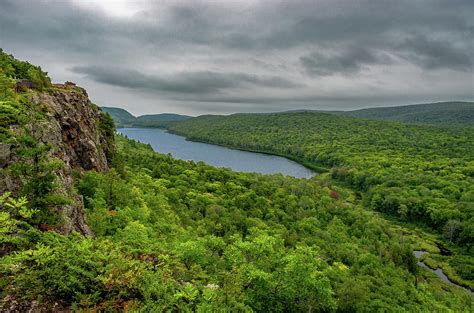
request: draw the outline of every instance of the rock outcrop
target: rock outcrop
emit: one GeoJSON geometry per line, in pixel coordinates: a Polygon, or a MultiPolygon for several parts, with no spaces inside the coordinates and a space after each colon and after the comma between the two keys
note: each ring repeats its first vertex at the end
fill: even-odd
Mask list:
{"type": "Polygon", "coordinates": [[[48,111],[50,115],[50,122],[48,128],[44,135],[45,142],[52,143],[56,148],[54,154],[61,159],[72,169],[81,171],[94,169],[98,171],[103,171],[108,169],[107,155],[112,154],[115,148],[113,144],[113,139],[106,136],[100,127],[100,125],[104,118],[104,113],[96,106],[89,101],[86,91],[79,87],[71,88],[66,87],[63,89],[59,89],[46,93],[39,94],[39,101],[47,106],[48,111]]]}
{"type": "MultiPolygon", "coordinates": [[[[82,197],[75,192],[73,186],[74,182],[73,173],[82,174],[88,170],[104,171],[108,169],[108,158],[114,153],[115,149],[113,134],[103,128],[106,116],[97,106],[91,103],[85,90],[71,85],[60,85],[56,84],[46,92],[35,92],[31,99],[31,102],[44,108],[46,117],[34,122],[37,136],[37,140],[53,147],[50,153],[51,158],[59,159],[63,164],[62,169],[57,174],[59,188],[56,192],[66,196],[72,200],[71,204],[55,208],[63,217],[64,223],[58,231],[66,235],[75,229],[85,235],[93,235],[86,222],[83,201],[82,197]]],[[[0,148],[0,168],[6,168],[16,161],[13,146],[1,143],[0,148]]],[[[15,193],[21,185],[18,180],[7,175],[0,175],[0,194],[7,191],[15,193]]]]}
{"type": "Polygon", "coordinates": [[[10,159],[11,152],[10,151],[10,145],[0,143],[0,168],[2,168],[6,166],[9,163],[10,159]]]}

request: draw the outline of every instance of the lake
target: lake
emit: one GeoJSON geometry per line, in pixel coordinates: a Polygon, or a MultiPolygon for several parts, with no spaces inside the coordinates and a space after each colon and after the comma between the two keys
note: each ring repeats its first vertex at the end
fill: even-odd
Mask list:
{"type": "Polygon", "coordinates": [[[151,145],[155,151],[166,154],[170,154],[175,158],[185,160],[202,161],[212,166],[229,168],[235,171],[248,172],[254,172],[266,174],[273,174],[280,173],[284,175],[300,178],[310,178],[317,173],[291,160],[282,157],[259,153],[243,151],[210,144],[188,141],[185,137],[169,133],[166,130],[153,128],[120,128],[118,132],[132,139],[151,145]]]}

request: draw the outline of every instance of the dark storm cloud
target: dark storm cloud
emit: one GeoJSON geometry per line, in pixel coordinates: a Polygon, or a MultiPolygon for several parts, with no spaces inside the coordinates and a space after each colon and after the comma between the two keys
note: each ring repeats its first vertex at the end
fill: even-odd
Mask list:
{"type": "Polygon", "coordinates": [[[206,71],[188,72],[184,72],[166,76],[146,75],[140,72],[133,70],[95,66],[89,66],[87,67],[74,67],[72,71],[80,74],[84,74],[93,80],[98,82],[127,88],[147,90],[153,92],[161,91],[165,92],[191,94],[203,94],[220,92],[229,89],[247,88],[252,86],[257,87],[282,88],[292,88],[300,85],[275,76],[263,76],[251,75],[243,73],[221,73],[206,71]]]}
{"type": "Polygon", "coordinates": [[[352,105],[351,98],[384,99],[390,104],[396,97],[418,100],[437,99],[442,92],[448,96],[474,98],[472,93],[474,2],[470,0],[453,0],[347,1],[335,0],[307,1],[241,1],[237,2],[193,1],[130,1],[130,7],[136,6],[134,15],[123,16],[114,14],[115,1],[100,1],[103,10],[94,9],[95,2],[57,0],[53,1],[0,0],[0,46],[9,52],[35,62],[51,72],[52,77],[71,77],[94,91],[90,94],[99,101],[113,101],[120,105],[124,98],[108,94],[104,86],[115,86],[138,98],[149,92],[157,101],[144,97],[149,106],[159,101],[163,111],[169,99],[195,102],[194,112],[209,110],[202,101],[218,102],[213,111],[227,111],[225,103],[235,103],[237,98],[250,103],[265,103],[267,110],[272,110],[272,104],[287,102],[290,109],[301,102],[290,100],[304,97],[318,103],[336,95],[346,99],[348,108],[352,105]],[[436,93],[433,89],[413,88],[420,82],[436,87],[436,93]]]}
{"type": "MultiPolygon", "coordinates": [[[[152,1],[145,9],[134,18],[125,20],[107,17],[97,12],[84,11],[65,1],[38,1],[2,0],[0,14],[3,40],[26,39],[38,42],[62,44],[63,39],[84,51],[96,51],[117,40],[125,40],[125,44],[141,43],[144,47],[151,46],[163,48],[167,46],[198,45],[245,50],[287,49],[309,44],[315,44],[332,47],[354,43],[361,46],[368,45],[370,49],[385,49],[398,45],[411,52],[429,56],[435,52],[428,50],[434,45],[443,45],[443,55],[447,56],[447,65],[452,64],[451,56],[461,53],[468,56],[461,59],[464,63],[472,61],[471,56],[473,24],[464,10],[474,9],[471,1],[442,1],[330,1],[258,2],[250,6],[249,11],[203,2],[178,2],[165,6],[161,3],[152,1]],[[448,35],[448,40],[440,41],[435,38],[448,35]],[[161,12],[162,18],[158,21],[155,12],[161,12]],[[422,33],[414,39],[412,33],[422,33]]],[[[107,52],[114,52],[114,47],[108,47],[107,52]]],[[[441,64],[444,59],[441,55],[437,63],[441,64]]]]}

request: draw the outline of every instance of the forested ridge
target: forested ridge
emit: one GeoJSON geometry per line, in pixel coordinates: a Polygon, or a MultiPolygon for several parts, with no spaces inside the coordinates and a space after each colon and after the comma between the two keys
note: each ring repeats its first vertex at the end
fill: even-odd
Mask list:
{"type": "Polygon", "coordinates": [[[376,121],[337,116],[321,113],[302,113],[272,114],[266,115],[238,114],[230,116],[204,116],[185,121],[171,127],[172,131],[183,135],[192,140],[200,140],[234,147],[272,152],[290,156],[311,164],[323,166],[331,170],[332,177],[349,185],[362,194],[364,203],[369,208],[394,215],[406,221],[423,222],[441,232],[456,224],[455,231],[447,233],[450,240],[465,245],[469,251],[474,241],[474,218],[473,214],[474,190],[474,128],[454,128],[410,125],[394,122],[376,121]]]}
{"type": "MultiPolygon", "coordinates": [[[[1,104],[0,135],[2,142],[10,147],[8,159],[16,162],[0,170],[0,174],[13,177],[19,188],[0,195],[0,310],[5,311],[55,311],[188,311],[363,312],[383,311],[462,312],[472,309],[471,295],[461,288],[444,283],[433,273],[417,265],[413,250],[424,250],[423,262],[434,268],[439,267],[456,283],[472,289],[472,252],[467,240],[463,215],[450,215],[453,227],[441,236],[388,221],[370,208],[374,198],[382,203],[402,192],[413,192],[415,197],[430,195],[433,191],[424,185],[421,194],[403,188],[405,176],[391,166],[388,150],[380,147],[391,144],[391,152],[400,158],[397,164],[414,167],[413,158],[402,159],[404,152],[416,155],[418,162],[436,162],[423,169],[445,170],[453,198],[442,188],[438,198],[446,197],[448,211],[469,215],[470,201],[464,188],[472,188],[472,179],[469,132],[419,128],[407,129],[402,124],[372,124],[365,128],[354,119],[325,115],[316,123],[312,114],[299,114],[280,117],[239,115],[227,118],[205,117],[182,122],[180,130],[194,130],[197,140],[218,140],[222,144],[276,152],[335,169],[310,179],[236,172],[189,161],[181,161],[153,151],[151,147],[119,136],[114,140],[114,122],[106,115],[96,121],[96,137],[103,136],[113,147],[106,156],[108,164],[99,171],[80,168],[69,177],[73,183],[67,193],[60,191],[65,159],[50,157],[51,145],[46,144],[36,131],[52,119],[45,103],[35,100],[51,94],[66,98],[85,93],[82,88],[39,85],[16,93],[13,80],[18,73],[1,72],[13,84],[7,84],[1,104]],[[71,206],[71,193],[83,196],[88,224],[94,236],[73,232],[67,235],[59,231],[64,223],[59,208],[71,206]],[[392,130],[393,135],[379,138],[365,150],[361,147],[375,128],[392,130]],[[316,138],[340,139],[340,145],[326,139],[309,151],[305,136],[311,133],[316,138]],[[371,172],[372,166],[380,170],[391,170],[394,182],[382,182],[383,173],[371,172]],[[310,159],[305,151],[325,152],[319,159],[310,159]],[[408,138],[401,142],[393,127],[408,138]],[[453,140],[449,145],[440,138],[451,135],[453,140]],[[418,140],[409,150],[406,145],[409,139],[418,140]],[[349,160],[359,160],[368,166],[360,169],[357,162],[349,160]],[[425,139],[423,134],[431,131],[431,140],[425,139]],[[351,158],[344,162],[343,151],[351,158]],[[375,162],[387,158],[386,165],[375,162]],[[323,131],[314,133],[315,124],[323,131]],[[358,176],[361,186],[354,184],[358,176]],[[447,247],[452,255],[444,255],[447,247]],[[243,145],[253,139],[253,145],[243,145]]],[[[18,60],[3,56],[2,70],[18,60]]],[[[431,176],[420,176],[423,183],[430,178],[437,189],[439,182],[431,176]]],[[[56,135],[61,138],[74,121],[68,124],[56,135]]],[[[89,102],[84,104],[96,113],[100,110],[89,102]]],[[[48,81],[46,73],[40,72],[44,81],[48,81]]],[[[22,62],[35,71],[40,69],[22,62]]]]}
{"type": "Polygon", "coordinates": [[[393,120],[411,123],[429,124],[451,126],[455,125],[474,126],[474,102],[450,101],[451,102],[428,103],[407,105],[391,107],[379,107],[363,109],[351,111],[346,111],[334,112],[338,114],[362,118],[389,120],[393,120]]]}
{"type": "Polygon", "coordinates": [[[446,257],[428,261],[432,268],[442,267],[453,275],[447,264],[455,265],[465,280],[473,281],[473,277],[474,193],[473,165],[474,151],[474,129],[412,125],[395,122],[366,120],[320,113],[300,112],[279,114],[237,114],[230,116],[203,116],[179,123],[171,127],[171,131],[185,135],[188,139],[207,142],[256,151],[263,151],[288,156],[310,166],[322,166],[329,170],[334,181],[355,190],[364,207],[396,218],[400,221],[430,228],[459,249],[459,260],[455,262],[446,257]]]}

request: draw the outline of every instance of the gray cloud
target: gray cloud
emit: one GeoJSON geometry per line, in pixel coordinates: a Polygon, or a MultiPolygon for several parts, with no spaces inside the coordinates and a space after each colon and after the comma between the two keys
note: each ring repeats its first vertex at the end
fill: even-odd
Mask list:
{"type": "Polygon", "coordinates": [[[238,103],[248,111],[262,110],[269,111],[286,105],[289,110],[303,104],[307,106],[332,103],[349,108],[366,103],[389,104],[400,99],[421,102],[428,100],[473,100],[473,62],[474,1],[468,0],[452,0],[349,1],[341,0],[262,1],[220,2],[200,0],[194,1],[131,1],[129,5],[138,5],[135,15],[128,17],[106,14],[113,11],[114,1],[107,2],[106,11],[94,9],[91,3],[79,6],[71,0],[32,1],[24,0],[0,0],[0,46],[6,51],[40,65],[51,73],[53,79],[76,80],[87,88],[95,101],[130,108],[137,106],[135,113],[164,111],[178,109],[195,113],[229,112],[238,103]]]}
{"type": "Polygon", "coordinates": [[[276,76],[260,76],[241,73],[220,73],[207,71],[184,72],[166,76],[146,75],[135,70],[95,66],[74,67],[72,71],[80,74],[84,74],[94,81],[111,85],[134,89],[140,89],[155,92],[169,92],[177,94],[201,94],[218,93],[228,89],[235,89],[255,87],[284,88],[293,88],[301,85],[276,76]]]}
{"type": "Polygon", "coordinates": [[[407,39],[396,48],[400,49],[402,56],[426,69],[433,69],[446,68],[463,71],[472,71],[474,55],[474,50],[466,49],[448,41],[443,41],[435,39],[430,39],[422,35],[418,35],[407,39]]]}
{"type": "Polygon", "coordinates": [[[354,74],[361,70],[364,65],[369,65],[387,63],[391,61],[388,57],[381,55],[377,55],[370,51],[356,47],[355,49],[348,49],[338,53],[327,54],[323,54],[319,52],[314,52],[300,58],[300,62],[303,66],[308,74],[314,76],[323,76],[339,74],[354,74]]]}

